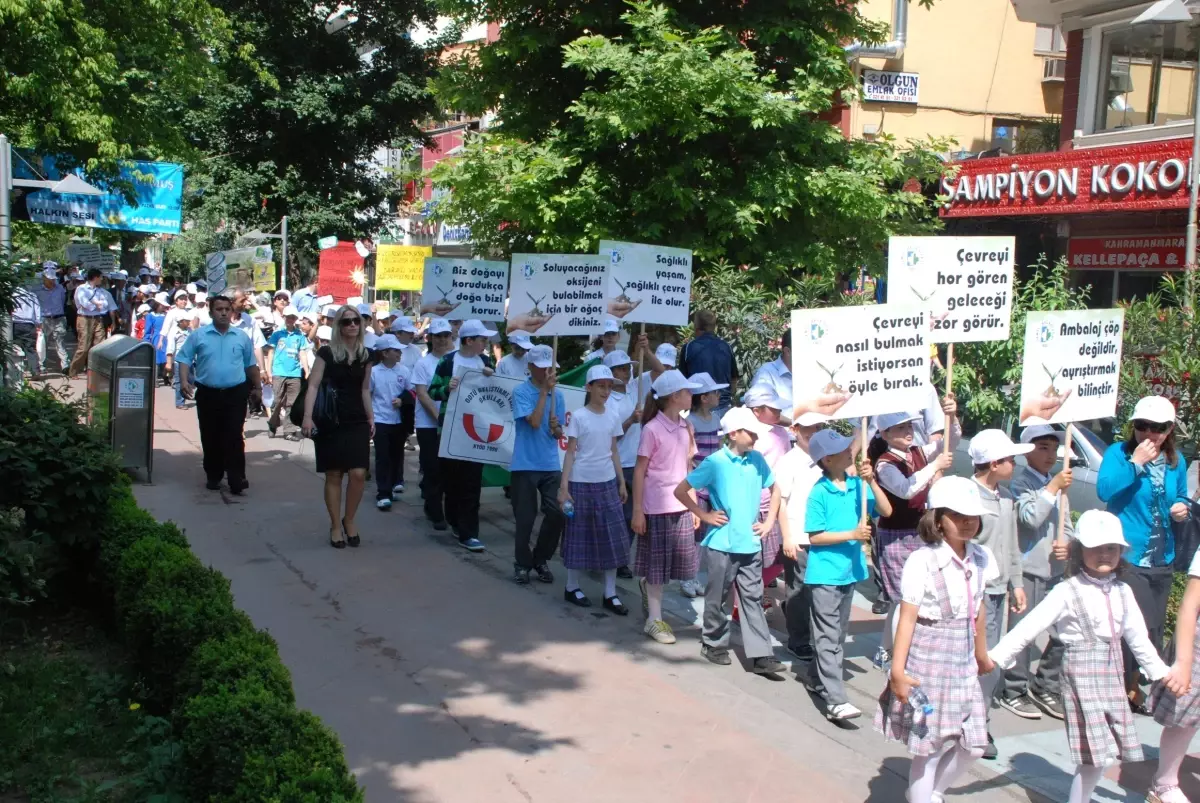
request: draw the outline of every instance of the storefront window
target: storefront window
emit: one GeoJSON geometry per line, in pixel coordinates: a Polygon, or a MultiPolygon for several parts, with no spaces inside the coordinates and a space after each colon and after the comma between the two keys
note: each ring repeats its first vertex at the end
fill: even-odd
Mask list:
{"type": "Polygon", "coordinates": [[[1102,41],[1102,70],[1096,127],[1097,132],[1146,125],[1161,125],[1177,120],[1191,120],[1193,115],[1194,82],[1198,52],[1196,30],[1186,23],[1133,26],[1104,33],[1102,41]]]}

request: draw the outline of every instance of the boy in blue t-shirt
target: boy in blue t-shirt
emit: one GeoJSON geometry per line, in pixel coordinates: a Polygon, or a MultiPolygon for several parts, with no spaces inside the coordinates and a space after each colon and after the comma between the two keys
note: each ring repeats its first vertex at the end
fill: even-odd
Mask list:
{"type": "Polygon", "coordinates": [[[725,608],[731,585],[736,582],[740,603],[740,629],[746,657],[752,661],[751,671],[765,676],[783,671],[783,665],[774,658],[770,635],[762,606],[763,590],[761,538],[773,528],[779,507],[779,491],[770,468],[761,454],[753,449],[758,437],[770,431],[746,406],[728,411],[721,419],[721,431],[726,435],[726,444],[696,467],[675,490],[675,496],[692,514],[711,527],[702,544],[707,550],[706,563],[708,579],[703,618],[702,655],[716,665],[729,665],[730,630],[725,608]],[[759,524],[758,519],[761,490],[772,487],[771,505],[767,518],[759,524]],[[693,490],[709,491],[711,510],[702,510],[694,497],[693,490]]]}
{"type": "Polygon", "coordinates": [[[301,388],[302,367],[301,354],[312,347],[307,338],[297,327],[298,311],[289,305],[284,311],[285,328],[274,331],[267,342],[273,351],[270,366],[274,398],[268,425],[269,434],[273,438],[280,426],[282,411],[290,409],[297,399],[301,388]]]}
{"type": "Polygon", "coordinates": [[[844,645],[851,613],[855,584],[869,576],[863,549],[872,539],[868,517],[891,515],[891,507],[886,495],[878,486],[868,461],[859,466],[857,477],[847,476],[847,469],[854,464],[851,438],[830,430],[821,430],[809,441],[809,456],[824,472],[809,494],[804,527],[809,532],[810,546],[804,581],[811,596],[811,622],[815,658],[810,664],[806,686],[825,701],[827,719],[837,722],[861,716],[861,711],[849,702],[843,680],[844,645]],[[862,499],[865,490],[867,501],[867,517],[862,517],[862,499]]]}

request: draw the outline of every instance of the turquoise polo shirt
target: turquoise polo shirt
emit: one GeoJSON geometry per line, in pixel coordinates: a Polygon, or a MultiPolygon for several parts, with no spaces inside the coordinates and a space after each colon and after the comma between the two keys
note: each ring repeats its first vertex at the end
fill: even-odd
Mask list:
{"type": "MultiPolygon", "coordinates": [[[[845,490],[840,489],[824,475],[815,485],[809,495],[805,517],[805,529],[810,534],[824,532],[842,532],[856,529],[861,521],[861,491],[866,491],[868,516],[875,517],[875,498],[869,486],[864,486],[858,477],[847,477],[845,490]]],[[[810,545],[808,553],[808,561],[804,579],[805,584],[845,586],[867,579],[868,571],[862,542],[853,541],[830,545],[810,545]]]]}
{"type": "Polygon", "coordinates": [[[247,381],[247,369],[256,366],[254,350],[250,337],[244,332],[231,325],[223,335],[211,323],[190,333],[184,345],[176,357],[176,361],[193,367],[191,377],[194,382],[211,388],[222,389],[234,387],[247,381]]]}
{"type": "Polygon", "coordinates": [[[708,457],[687,476],[687,482],[694,489],[708,491],[712,510],[724,512],[729,519],[725,525],[711,529],[701,544],[709,549],[732,554],[752,554],[761,550],[761,540],[753,531],[752,527],[758,520],[762,489],[774,486],[774,477],[762,454],[753,450],[740,457],[725,446],[708,457]]]}

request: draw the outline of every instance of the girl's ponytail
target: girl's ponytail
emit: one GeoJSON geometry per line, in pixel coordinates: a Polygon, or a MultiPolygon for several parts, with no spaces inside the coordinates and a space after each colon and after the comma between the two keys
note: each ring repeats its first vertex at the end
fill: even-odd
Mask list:
{"type": "MultiPolygon", "coordinates": [[[[647,396],[644,403],[642,419],[642,424],[645,425],[654,419],[663,408],[662,400],[658,399],[655,393],[652,390],[647,396]]],[[[640,381],[639,384],[639,393],[640,391],[640,381]]]]}

